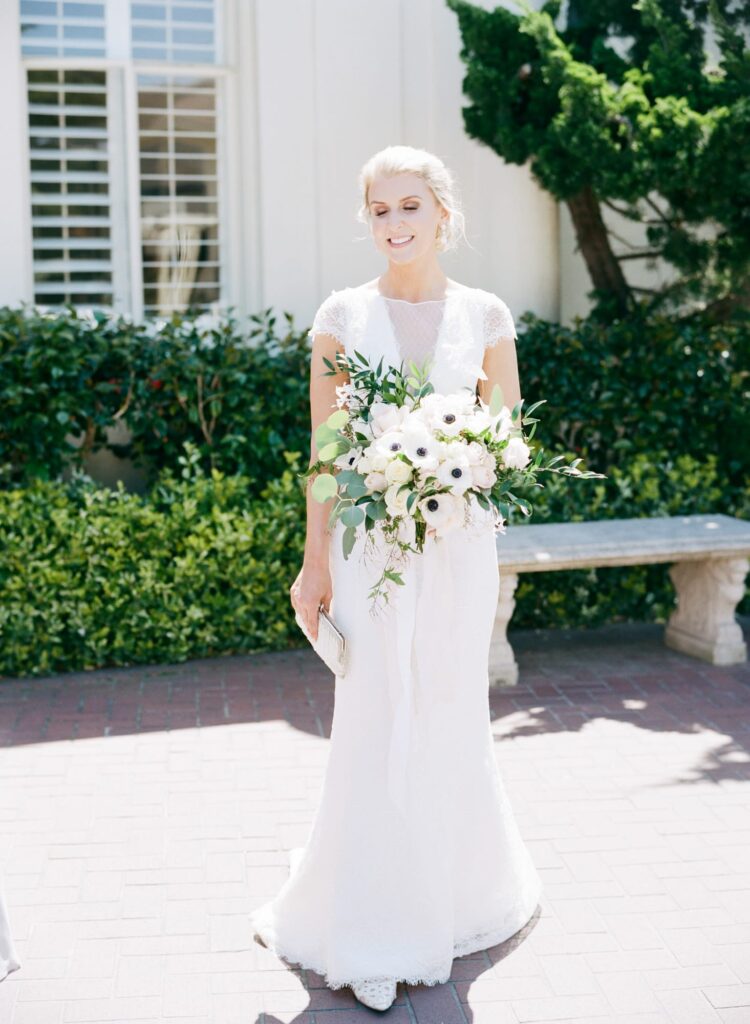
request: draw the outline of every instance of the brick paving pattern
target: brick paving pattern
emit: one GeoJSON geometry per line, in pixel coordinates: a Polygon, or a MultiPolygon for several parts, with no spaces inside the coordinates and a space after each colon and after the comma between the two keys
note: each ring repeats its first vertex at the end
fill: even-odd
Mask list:
{"type": "Polygon", "coordinates": [[[392,1024],[604,1024],[750,1024],[750,670],[747,665],[716,669],[662,647],[660,627],[627,625],[587,631],[513,633],[523,683],[490,693],[496,753],[524,837],[546,884],[540,913],[519,935],[499,946],[455,961],[451,981],[441,986],[399,986],[396,1004],[383,1015],[360,1006],[348,988],[331,993],[316,974],[287,964],[250,940],[248,912],[275,892],[287,875],[288,850],[305,840],[322,784],[333,705],[333,681],[309,650],[0,683],[0,867],[23,968],[0,985],[1,1024],[150,1023],[175,1024],[352,1024],[381,1018],[392,1024]]]}

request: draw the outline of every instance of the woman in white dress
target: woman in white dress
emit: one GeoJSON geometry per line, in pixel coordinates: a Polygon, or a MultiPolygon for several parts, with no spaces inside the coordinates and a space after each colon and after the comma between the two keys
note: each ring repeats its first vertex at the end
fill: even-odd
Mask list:
{"type": "MultiPolygon", "coordinates": [[[[315,637],[320,604],[329,611],[348,641],[350,662],[345,677],[337,677],[329,754],[320,801],[305,845],[290,852],[290,875],[275,897],[256,910],[251,918],[256,940],[286,960],[321,974],[331,989],[350,985],[360,1002],[382,1011],[394,1001],[398,982],[433,985],[449,980],[453,958],[498,944],[521,930],[536,910],[542,889],[540,878],[520,834],[495,758],[488,699],[488,657],[499,587],[494,519],[477,505],[470,523],[441,537],[428,537],[422,554],[412,554],[387,606],[373,615],[369,592],[381,573],[385,545],[365,549],[362,529],[347,561],[342,555],[341,522],[326,530],[331,502],[317,503],[308,492],[304,563],[291,589],[291,602],[315,637]]],[[[411,147],[393,146],[374,155],[361,170],[362,219],[368,222],[376,248],[389,260],[383,275],[364,284],[332,292],[319,308],[313,324],[310,393],[312,432],[331,413],[346,375],[326,376],[324,357],[335,363],[336,350],[398,367],[403,360],[430,361],[430,379],[438,394],[478,388],[486,402],[497,382],[510,409],[520,398],[513,319],[505,302],[492,293],[447,279],[438,262],[438,252],[453,246],[464,225],[450,172],[435,155],[411,147]]],[[[309,462],[318,458],[313,435],[309,462]]]]}
{"type": "Polygon", "coordinates": [[[0,890],[0,982],[4,980],[7,976],[20,968],[20,964],[15,949],[12,936],[5,902],[2,890],[0,890]]]}

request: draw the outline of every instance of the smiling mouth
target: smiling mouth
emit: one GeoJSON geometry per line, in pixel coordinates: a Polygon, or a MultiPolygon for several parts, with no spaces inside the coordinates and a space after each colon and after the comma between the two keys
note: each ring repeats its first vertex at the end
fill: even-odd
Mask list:
{"type": "Polygon", "coordinates": [[[397,239],[389,239],[388,242],[391,247],[398,248],[402,248],[409,244],[411,240],[413,240],[414,236],[406,236],[405,238],[396,240],[397,239]]]}

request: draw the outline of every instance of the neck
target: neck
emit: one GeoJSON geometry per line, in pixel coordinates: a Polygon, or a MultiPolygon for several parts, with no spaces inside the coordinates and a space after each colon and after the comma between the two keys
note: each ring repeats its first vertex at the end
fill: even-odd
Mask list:
{"type": "Polygon", "coordinates": [[[416,260],[406,265],[401,265],[389,260],[389,266],[378,282],[381,293],[391,298],[403,299],[414,302],[431,299],[443,298],[449,280],[438,263],[435,251],[425,256],[423,261],[416,260]]]}

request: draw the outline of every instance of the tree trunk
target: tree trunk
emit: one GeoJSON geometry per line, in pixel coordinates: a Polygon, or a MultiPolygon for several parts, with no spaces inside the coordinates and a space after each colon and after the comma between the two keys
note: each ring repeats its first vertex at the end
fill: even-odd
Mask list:
{"type": "Polygon", "coordinates": [[[701,314],[703,321],[712,324],[721,323],[731,318],[734,313],[742,309],[750,311],[750,278],[747,278],[736,290],[725,296],[708,304],[701,314]]]}
{"type": "Polygon", "coordinates": [[[619,309],[623,314],[627,311],[631,303],[632,294],[623,273],[619,262],[611,248],[607,229],[603,220],[598,200],[590,186],[586,186],[577,193],[566,200],[572,219],[580,250],[586,263],[594,288],[603,293],[607,293],[613,296],[619,309]]]}

